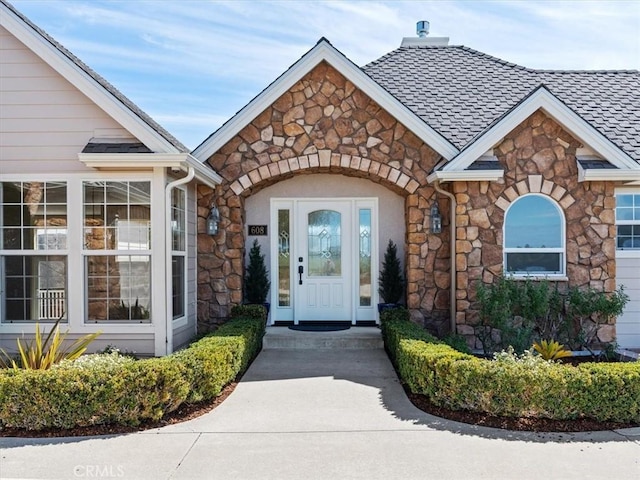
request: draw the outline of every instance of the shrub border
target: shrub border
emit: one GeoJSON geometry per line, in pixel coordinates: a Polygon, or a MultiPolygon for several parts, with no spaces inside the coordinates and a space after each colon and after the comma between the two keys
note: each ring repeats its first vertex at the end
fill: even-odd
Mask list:
{"type": "Polygon", "coordinates": [[[5,370],[0,373],[0,429],[15,428],[28,430],[63,429],[104,424],[136,426],[146,421],[156,421],[184,404],[190,404],[211,400],[220,394],[223,388],[243,373],[260,350],[265,329],[264,319],[244,317],[232,320],[184,349],[168,356],[90,368],[80,368],[72,363],[48,370],[5,370]]]}
{"type": "Polygon", "coordinates": [[[567,420],[582,418],[623,423],[640,423],[640,362],[618,363],[584,363],[575,367],[541,360],[529,362],[521,361],[496,362],[477,358],[471,355],[459,352],[439,341],[408,319],[408,311],[382,312],[382,331],[386,349],[402,380],[412,393],[425,395],[434,405],[454,410],[466,410],[507,417],[531,417],[567,420]]]}

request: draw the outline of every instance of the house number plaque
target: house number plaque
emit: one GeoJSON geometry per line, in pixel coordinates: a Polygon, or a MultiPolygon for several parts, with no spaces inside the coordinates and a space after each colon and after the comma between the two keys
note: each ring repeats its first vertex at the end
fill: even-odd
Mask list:
{"type": "Polygon", "coordinates": [[[248,228],[248,235],[251,236],[264,236],[268,235],[267,230],[267,225],[249,225],[248,228]]]}

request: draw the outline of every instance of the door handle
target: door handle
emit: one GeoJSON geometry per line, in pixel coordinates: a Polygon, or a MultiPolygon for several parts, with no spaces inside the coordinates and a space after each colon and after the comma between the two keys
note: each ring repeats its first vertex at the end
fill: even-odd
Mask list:
{"type": "Polygon", "coordinates": [[[303,272],[304,274],[304,269],[303,265],[299,265],[298,267],[299,281],[299,285],[302,285],[303,283],[302,278],[303,272]]]}

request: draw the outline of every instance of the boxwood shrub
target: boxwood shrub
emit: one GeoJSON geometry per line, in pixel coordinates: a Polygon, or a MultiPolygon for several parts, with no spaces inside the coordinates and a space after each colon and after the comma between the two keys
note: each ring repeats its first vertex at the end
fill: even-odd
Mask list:
{"type": "Polygon", "coordinates": [[[224,387],[245,371],[251,360],[260,350],[264,333],[264,321],[260,319],[236,319],[223,325],[219,329],[182,350],[166,357],[138,360],[112,355],[87,357],[86,361],[65,362],[49,370],[16,370],[6,369],[0,371],[0,428],[18,428],[32,430],[55,428],[65,429],[100,424],[138,425],[144,421],[158,420],[184,403],[194,403],[211,399],[218,395],[224,387]]]}
{"type": "Polygon", "coordinates": [[[433,338],[419,326],[401,318],[391,318],[383,314],[382,331],[387,350],[401,378],[413,393],[426,395],[433,404],[455,410],[468,410],[509,417],[539,417],[565,420],[583,418],[624,423],[640,423],[640,362],[620,363],[585,363],[575,366],[546,361],[538,357],[529,356],[499,355],[496,360],[485,360],[457,351],[433,338]]]}

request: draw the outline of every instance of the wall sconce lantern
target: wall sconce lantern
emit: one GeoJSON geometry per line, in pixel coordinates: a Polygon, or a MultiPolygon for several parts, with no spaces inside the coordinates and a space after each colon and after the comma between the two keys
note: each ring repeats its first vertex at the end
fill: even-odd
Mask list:
{"type": "Polygon", "coordinates": [[[211,209],[209,214],[206,220],[206,231],[208,235],[212,236],[218,233],[220,217],[220,213],[217,207],[213,206],[211,209]]]}
{"type": "Polygon", "coordinates": [[[431,233],[436,234],[440,234],[442,231],[442,219],[437,203],[434,202],[430,210],[430,217],[431,215],[430,221],[431,233]]]}

